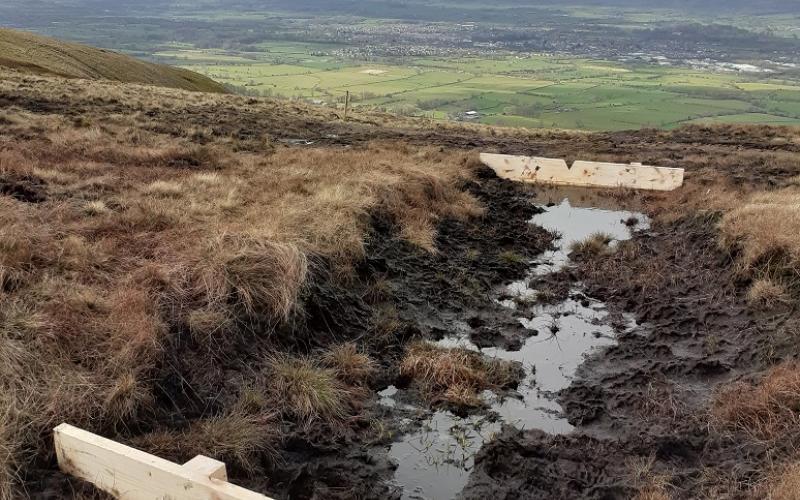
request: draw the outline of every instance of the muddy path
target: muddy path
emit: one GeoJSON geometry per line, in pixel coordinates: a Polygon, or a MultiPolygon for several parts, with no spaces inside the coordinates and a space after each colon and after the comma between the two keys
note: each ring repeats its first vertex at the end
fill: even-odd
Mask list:
{"type": "MultiPolygon", "coordinates": [[[[381,313],[391,311],[395,327],[388,336],[351,332],[380,362],[383,370],[370,387],[379,394],[365,407],[365,415],[380,422],[386,433],[377,437],[366,427],[346,438],[323,438],[324,430],[309,434],[298,433],[281,452],[284,463],[269,472],[275,480],[259,486],[280,498],[470,498],[490,494],[508,498],[568,498],[585,490],[575,484],[575,475],[586,478],[587,490],[603,482],[623,496],[633,490],[614,482],[624,480],[626,459],[637,454],[616,444],[582,434],[586,423],[575,417],[574,404],[595,404],[580,389],[585,380],[596,380],[582,365],[585,354],[614,346],[617,332],[633,335],[629,319],[592,297],[608,295],[597,289],[584,289],[568,265],[568,246],[603,228],[621,241],[646,228],[645,221],[629,222],[635,215],[626,211],[594,208],[599,202],[592,199],[586,208],[572,207],[561,195],[552,198],[562,203],[534,202],[536,193],[529,187],[507,183],[482,170],[475,183],[463,186],[482,200],[488,210],[482,220],[470,222],[442,221],[435,254],[424,253],[395,239],[392,221],[376,215],[368,255],[360,272],[365,283],[366,308],[381,313]],[[419,338],[447,347],[462,347],[527,366],[525,378],[513,392],[487,395],[487,407],[466,412],[450,406],[430,406],[397,371],[405,346],[419,338]],[[583,449],[590,444],[615,467],[608,471],[583,449]],[[531,300],[534,288],[547,291],[543,299],[531,300]],[[564,443],[562,456],[553,462],[554,453],[561,453],[558,443],[564,443]],[[381,295],[369,287],[381,282],[381,295]],[[493,459],[501,464],[500,470],[491,466],[493,459]],[[562,233],[557,245],[554,231],[562,233]],[[574,384],[573,373],[581,374],[574,384]]],[[[613,424],[606,433],[617,436],[613,424]]],[[[325,296],[324,287],[313,295],[325,296]]],[[[314,338],[327,338],[320,330],[314,338]]]]}
{"type": "Polygon", "coordinates": [[[575,431],[570,435],[554,436],[538,431],[506,428],[500,436],[481,450],[463,498],[631,498],[641,486],[633,472],[645,462],[653,472],[671,476],[675,498],[695,498],[719,486],[714,482],[734,468],[745,478],[755,476],[764,459],[763,450],[726,441],[709,431],[706,415],[711,393],[718,384],[759,369],[790,354],[790,336],[783,330],[787,315],[759,319],[749,312],[734,279],[731,258],[719,251],[713,217],[693,217],[642,232],[611,256],[581,263],[563,275],[563,280],[582,281],[591,295],[607,302],[612,310],[633,312],[638,326],[617,336],[617,343],[587,361],[579,370],[579,378],[560,394],[559,401],[575,431]]]}
{"type": "Polygon", "coordinates": [[[633,498],[643,485],[636,472],[646,465],[649,473],[669,475],[675,498],[693,498],[716,491],[727,470],[736,469],[740,478],[757,478],[766,457],[758,445],[732,442],[710,431],[706,415],[712,393],[718,385],[759,370],[792,354],[792,310],[759,317],[749,310],[734,271],[733,257],[719,250],[715,215],[692,216],[668,223],[659,222],[623,236],[632,218],[643,217],[613,208],[617,200],[588,199],[586,213],[557,201],[536,201],[534,190],[501,182],[485,172],[474,186],[466,186],[489,206],[485,219],[474,224],[443,222],[437,255],[422,254],[393,240],[392,222],[376,217],[370,254],[361,271],[370,281],[385,280],[389,285],[385,300],[370,301],[369,307],[393,309],[401,326],[392,342],[364,339],[385,368],[372,387],[379,395],[368,408],[391,432],[379,439],[366,432],[353,436],[348,445],[297,440],[285,467],[275,473],[291,481],[267,486],[281,498],[351,498],[354,490],[360,498],[633,498]],[[502,359],[535,361],[530,380],[516,389],[516,396],[496,395],[485,409],[464,415],[426,406],[397,372],[397,364],[408,341],[421,338],[443,345],[465,347],[502,359]],[[575,242],[598,228],[613,232],[617,226],[619,243],[612,253],[593,258],[563,254],[546,229],[574,232],[575,242]],[[546,302],[525,306],[526,293],[546,289],[546,302]],[[547,389],[550,358],[557,360],[550,372],[563,380],[547,389]],[[452,435],[460,437],[455,458],[450,450],[452,435]],[[573,332],[578,343],[569,361],[562,357],[573,350],[573,332]],[[525,259],[507,259],[508,252],[516,252],[525,259]],[[448,453],[429,452],[447,446],[448,453]],[[572,363],[573,374],[562,373],[572,363]]]}
{"type": "MultiPolygon", "coordinates": [[[[718,250],[714,216],[694,217],[648,227],[642,215],[618,209],[618,200],[575,194],[546,196],[540,190],[499,180],[489,170],[479,170],[476,180],[462,186],[481,200],[487,209],[483,218],[466,222],[442,220],[433,255],[400,241],[392,220],[376,212],[366,258],[357,271],[357,282],[340,283],[321,261],[304,299],[303,317],[261,347],[307,354],[344,341],[354,341],[379,362],[380,370],[371,381],[362,408],[346,429],[321,426],[283,429],[286,437],[275,452],[281,459],[265,456],[258,473],[231,469],[232,481],[280,499],[620,498],[632,498],[641,486],[632,472],[642,463],[671,476],[677,498],[695,498],[715,474],[733,468],[755,476],[764,459],[762,449],[738,446],[710,433],[704,415],[714,386],[760,368],[791,352],[791,343],[777,320],[752,316],[733,277],[732,257],[718,250]],[[399,373],[398,367],[406,347],[416,339],[475,350],[492,357],[521,361],[528,375],[509,393],[486,395],[486,407],[465,412],[446,406],[430,406],[399,373]],[[569,241],[578,241],[597,230],[609,232],[619,241],[613,252],[591,260],[569,254],[569,241]],[[528,302],[530,291],[546,292],[539,301],[528,302]],[[553,230],[572,240],[558,242],[553,230]]],[[[178,349],[172,362],[184,381],[165,380],[162,386],[184,420],[208,410],[208,400],[258,355],[246,339],[221,357],[230,361],[218,375],[193,373],[191,346],[178,349]],[[181,385],[213,388],[214,394],[187,394],[181,385]]],[[[74,482],[45,474],[40,491],[82,491],[74,482]]]]}

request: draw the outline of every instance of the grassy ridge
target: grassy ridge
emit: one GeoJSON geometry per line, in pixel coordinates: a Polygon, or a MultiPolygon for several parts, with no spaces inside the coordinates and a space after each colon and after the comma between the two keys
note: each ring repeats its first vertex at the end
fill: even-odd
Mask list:
{"type": "Polygon", "coordinates": [[[213,92],[224,92],[223,86],[209,78],[189,70],[144,62],[115,52],[61,41],[29,33],[7,29],[0,29],[0,65],[35,73],[76,78],[113,80],[123,82],[148,84],[194,91],[213,92]]]}

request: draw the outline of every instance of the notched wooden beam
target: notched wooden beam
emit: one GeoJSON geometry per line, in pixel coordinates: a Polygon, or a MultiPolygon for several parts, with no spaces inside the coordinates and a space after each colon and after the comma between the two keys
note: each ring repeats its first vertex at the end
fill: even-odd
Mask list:
{"type": "Polygon", "coordinates": [[[648,190],[671,191],[682,186],[684,178],[684,169],[647,166],[640,163],[622,164],[602,162],[575,161],[570,169],[565,160],[548,158],[482,153],[480,157],[482,162],[494,170],[499,177],[520,182],[590,187],[601,187],[610,188],[619,187],[648,190]]]}

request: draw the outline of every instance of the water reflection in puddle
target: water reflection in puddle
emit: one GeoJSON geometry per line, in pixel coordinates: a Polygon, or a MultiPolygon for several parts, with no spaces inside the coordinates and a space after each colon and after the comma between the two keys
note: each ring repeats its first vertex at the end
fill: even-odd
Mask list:
{"type": "MultiPolygon", "coordinates": [[[[537,196],[537,201],[541,202],[542,198],[547,199],[547,204],[554,204],[546,208],[546,212],[534,216],[531,222],[544,228],[559,233],[561,237],[555,250],[545,252],[537,261],[537,266],[534,270],[534,275],[541,276],[560,270],[569,262],[568,253],[572,244],[581,241],[598,232],[610,235],[617,241],[629,239],[632,231],[646,228],[650,224],[644,215],[631,212],[585,206],[586,201],[573,203],[572,198],[563,197],[557,204],[554,200],[552,191],[537,196]]],[[[596,202],[592,197],[589,201],[596,202]]]]}
{"type": "MultiPolygon", "coordinates": [[[[405,435],[391,446],[390,456],[399,464],[393,481],[403,488],[403,499],[451,499],[461,491],[468,481],[475,453],[500,430],[503,423],[526,429],[539,429],[554,434],[570,432],[573,428],[563,416],[561,408],[554,399],[558,392],[568,386],[586,355],[614,342],[615,331],[608,323],[606,305],[585,296],[580,289],[573,289],[565,301],[552,305],[535,304],[537,278],[562,269],[569,261],[568,254],[570,245],[597,232],[608,233],[618,241],[630,239],[633,230],[647,228],[648,221],[644,215],[612,209],[608,198],[598,198],[595,191],[546,190],[535,201],[547,211],[535,216],[531,222],[561,234],[554,250],[545,253],[533,263],[529,276],[508,286],[501,296],[513,298],[498,301],[501,305],[515,310],[519,321],[532,334],[517,352],[494,347],[480,349],[469,340],[469,328],[459,328],[457,335],[440,340],[438,344],[444,347],[460,347],[481,352],[488,356],[522,363],[526,374],[515,395],[501,398],[489,392],[484,395],[491,408],[489,415],[462,418],[446,411],[433,412],[420,428],[405,435]]],[[[381,394],[381,403],[393,407],[402,405],[393,398],[398,389],[391,387],[381,394]]],[[[629,327],[636,326],[629,316],[629,327]]]]}

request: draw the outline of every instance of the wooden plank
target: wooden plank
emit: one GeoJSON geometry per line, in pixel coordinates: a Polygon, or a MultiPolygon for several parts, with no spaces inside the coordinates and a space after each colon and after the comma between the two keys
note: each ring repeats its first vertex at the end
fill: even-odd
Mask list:
{"type": "Polygon", "coordinates": [[[522,182],[593,187],[622,187],[651,190],[670,191],[682,186],[684,178],[684,169],[647,166],[640,163],[622,164],[599,162],[577,161],[569,169],[565,160],[546,158],[482,153],[480,157],[482,162],[493,169],[499,177],[522,182]]]}
{"type": "Polygon", "coordinates": [[[62,424],[54,429],[55,446],[59,465],[62,471],[87,481],[118,499],[131,500],[271,500],[265,496],[237,486],[218,478],[226,476],[223,463],[205,457],[196,457],[182,466],[66,424],[62,424]]]}
{"type": "Polygon", "coordinates": [[[183,465],[184,469],[190,470],[209,478],[224,481],[228,481],[226,466],[223,462],[218,461],[202,455],[198,455],[183,465]]]}

